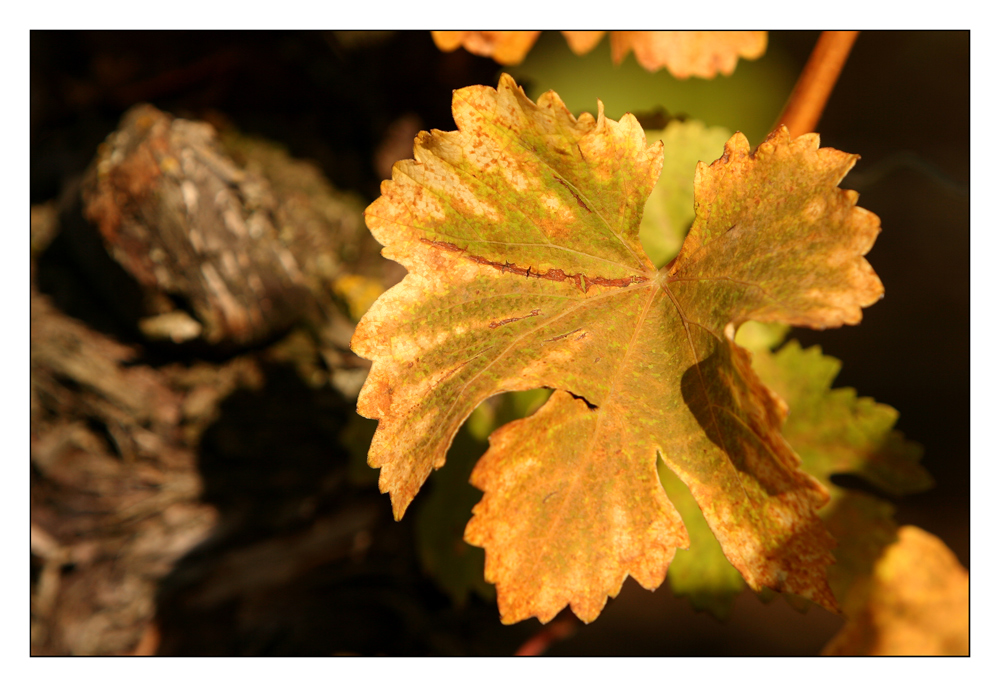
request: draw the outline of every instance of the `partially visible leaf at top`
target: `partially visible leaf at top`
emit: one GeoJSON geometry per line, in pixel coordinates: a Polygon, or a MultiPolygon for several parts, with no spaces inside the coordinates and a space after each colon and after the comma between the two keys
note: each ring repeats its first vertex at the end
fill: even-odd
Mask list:
{"type": "Polygon", "coordinates": [[[685,236],[694,218],[694,193],[693,172],[700,161],[712,162],[732,134],[722,127],[708,127],[699,121],[671,121],[665,129],[646,132],[647,142],[651,144],[659,140],[663,142],[664,166],[659,178],[647,201],[642,218],[639,236],[646,254],[657,268],[663,266],[678,253],[685,236]]]}
{"type": "Polygon", "coordinates": [[[688,546],[688,532],[659,482],[656,456],[686,485],[727,557],[752,587],[792,591],[832,609],[837,605],[825,581],[833,542],[815,512],[829,498],[825,489],[800,469],[799,460],[779,433],[785,408],[751,370],[750,356],[731,339],[738,324],[749,319],[827,328],[860,321],[860,309],[880,298],[883,287],[864,258],[879,230],[877,217],[855,206],[858,194],[836,188],[857,157],[819,146],[815,134],[793,139],[779,129],[753,152],[739,133],[726,142],[721,159],[696,171],[695,220],[679,254],[667,269],[655,270],[637,238],[642,209],[663,165],[660,145],[649,146],[634,116],[615,122],[602,113],[574,118],[551,91],[532,103],[506,74],[497,89],[476,86],[455,91],[452,106],[458,132],[421,132],[415,143],[415,160],[399,162],[365,217],[385,256],[402,264],[410,273],[371,307],[358,326],[351,346],[374,364],[357,402],[360,414],[380,421],[368,456],[399,519],[432,469],[440,468],[456,430],[482,400],[501,392],[546,387],[556,390],[540,411],[496,430],[470,479],[484,494],[466,530],[466,541],[486,549],[486,579],[495,583],[502,620],[508,624],[534,615],[545,623],[568,604],[582,620],[592,621],[629,574],[649,590],[661,585],[676,548],[688,546]]]}
{"type": "Polygon", "coordinates": [[[439,49],[446,52],[454,51],[460,46],[476,55],[493,58],[498,64],[511,65],[521,63],[537,39],[540,31],[432,31],[432,38],[439,49]]]}
{"type": "MultiPolygon", "coordinates": [[[[732,74],[740,57],[752,60],[763,56],[767,45],[767,31],[612,31],[610,41],[614,64],[620,64],[630,51],[634,51],[638,63],[647,70],[653,72],[665,67],[675,78],[684,79],[694,76],[709,79],[719,74],[728,75],[732,74]]],[[[563,31],[571,48],[578,54],[584,54],[594,47],[601,37],[590,31],[578,32],[563,31]]]]}
{"type": "MultiPolygon", "coordinates": [[[[684,79],[694,76],[709,79],[719,74],[730,75],[735,69],[739,58],[754,60],[764,55],[767,44],[767,31],[611,31],[610,43],[614,64],[620,64],[631,51],[635,52],[637,62],[650,73],[665,67],[675,78],[684,79]]],[[[431,31],[433,39],[439,50],[450,52],[461,47],[476,55],[492,58],[501,65],[513,65],[521,63],[538,38],[540,31],[431,31]]],[[[600,41],[606,31],[561,31],[572,51],[578,55],[589,53],[600,41]]]]}
{"type": "Polygon", "coordinates": [[[712,78],[719,74],[730,76],[734,71],[739,58],[753,60],[762,56],[766,51],[767,41],[767,31],[691,31],[653,32],[649,31],[627,32],[612,33],[612,56],[616,64],[621,62],[631,49],[640,65],[652,72],[664,66],[675,78],[682,79],[691,77],[712,78]]]}

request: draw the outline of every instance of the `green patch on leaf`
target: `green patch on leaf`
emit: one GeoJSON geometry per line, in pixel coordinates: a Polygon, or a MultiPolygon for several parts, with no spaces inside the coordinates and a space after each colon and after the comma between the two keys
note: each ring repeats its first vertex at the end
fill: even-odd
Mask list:
{"type": "MultiPolygon", "coordinates": [[[[831,389],[841,363],[834,358],[823,355],[818,347],[803,350],[794,339],[773,354],[769,350],[784,338],[788,327],[747,322],[741,329],[736,340],[754,352],[753,367],[764,383],[788,404],[788,417],[781,432],[802,459],[804,469],[828,488],[832,499],[818,512],[839,545],[834,551],[836,561],[828,570],[829,583],[839,602],[850,611],[849,590],[858,596],[882,551],[896,540],[897,525],[893,519],[894,508],[888,501],[868,494],[836,486],[830,478],[835,474],[851,474],[862,478],[885,493],[896,496],[926,490],[934,484],[925,469],[918,464],[923,450],[918,444],[907,441],[894,427],[898,414],[893,408],[859,396],[850,388],[831,389]]],[[[691,549],[678,552],[668,574],[674,592],[689,597],[694,607],[724,619],[743,583],[708,531],[682,483],[661,465],[659,474],[670,499],[682,514],[691,538],[691,549]]],[[[762,600],[773,598],[773,592],[761,590],[762,600]]],[[[785,595],[798,608],[802,608],[801,600],[785,595]]]]}

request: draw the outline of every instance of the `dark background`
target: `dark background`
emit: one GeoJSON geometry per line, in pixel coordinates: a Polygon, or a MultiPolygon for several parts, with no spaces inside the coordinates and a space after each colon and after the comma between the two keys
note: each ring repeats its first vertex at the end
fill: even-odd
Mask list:
{"type": "MultiPolygon", "coordinates": [[[[859,204],[880,216],[883,231],[868,257],[886,287],[886,298],[865,311],[862,325],[821,332],[795,331],[803,345],[817,344],[844,363],[837,382],[900,410],[899,429],[926,448],[924,463],[938,484],[928,493],[896,499],[899,523],[917,525],[941,537],[964,565],[969,566],[970,402],[969,335],[969,34],[965,32],[862,32],[818,127],[823,144],[863,156],[842,186],[861,192],[859,204]]],[[[440,53],[427,32],[395,32],[368,38],[349,33],[223,32],[31,32],[31,203],[49,201],[86,166],[127,107],[143,100],[175,115],[223,121],[286,145],[292,155],[317,162],[334,185],[374,201],[380,180],[373,157],[391,124],[405,114],[416,114],[423,128],[455,129],[450,113],[451,90],[473,84],[495,85],[501,68],[492,61],[463,52],[440,53]]],[[[388,498],[376,496],[384,508],[366,569],[327,571],[309,582],[313,587],[274,601],[268,627],[236,630],[235,608],[208,618],[161,611],[164,645],[177,653],[293,654],[350,652],[368,654],[510,654],[540,626],[533,620],[510,627],[500,626],[494,602],[473,597],[465,609],[454,609],[415,563],[411,524],[391,522],[388,498]]],[[[630,580],[597,621],[552,647],[551,654],[816,654],[842,621],[814,608],[803,616],[779,600],[766,605],[745,592],[727,624],[691,610],[686,600],[674,599],[667,585],[650,595],[630,580]]],[[[311,443],[337,440],[324,417],[351,409],[279,376],[270,382],[292,398],[299,393],[302,411],[292,419],[311,443]]],[[[257,397],[231,399],[221,424],[206,435],[206,457],[217,434],[252,427],[281,441],[280,412],[257,397]]],[[[768,50],[783,51],[799,69],[806,61],[819,32],[771,32],[768,50]]],[[[224,507],[236,473],[247,468],[205,460],[205,481],[224,507]]],[[[321,471],[325,455],[301,458],[303,472],[321,471]]],[[[180,583],[169,579],[163,604],[180,583]]]]}

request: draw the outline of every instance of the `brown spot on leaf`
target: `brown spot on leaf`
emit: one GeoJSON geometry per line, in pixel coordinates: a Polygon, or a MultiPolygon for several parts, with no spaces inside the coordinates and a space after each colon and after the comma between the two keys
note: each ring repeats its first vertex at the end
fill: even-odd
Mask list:
{"type": "Polygon", "coordinates": [[[449,242],[420,238],[421,242],[449,252],[458,253],[464,253],[467,259],[477,264],[497,269],[501,274],[508,273],[526,277],[560,282],[571,281],[584,293],[588,292],[591,285],[609,288],[623,288],[649,281],[648,277],[637,275],[613,279],[604,277],[592,277],[582,274],[567,274],[564,270],[551,268],[545,272],[533,271],[531,266],[521,267],[508,261],[500,262],[491,260],[475,255],[469,254],[467,250],[449,242]]]}
{"type": "Polygon", "coordinates": [[[587,206],[576,192],[571,188],[569,184],[562,179],[558,177],[554,177],[554,180],[561,184],[567,189],[577,202],[578,206],[590,213],[593,211],[587,206]]]}
{"type": "Polygon", "coordinates": [[[490,329],[495,329],[501,326],[525,319],[541,315],[540,309],[534,309],[529,314],[522,317],[516,317],[508,318],[498,321],[492,322],[488,325],[490,329]]]}

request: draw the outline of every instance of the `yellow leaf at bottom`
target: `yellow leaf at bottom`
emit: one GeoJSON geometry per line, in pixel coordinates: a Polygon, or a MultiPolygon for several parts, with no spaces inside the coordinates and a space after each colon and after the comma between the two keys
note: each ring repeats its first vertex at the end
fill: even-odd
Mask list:
{"type": "Polygon", "coordinates": [[[824,655],[969,655],[969,575],[946,545],[938,538],[917,527],[906,526],[899,528],[899,541],[886,549],[876,565],[870,580],[851,591],[844,609],[850,619],[841,631],[823,650],[824,655]]]}

